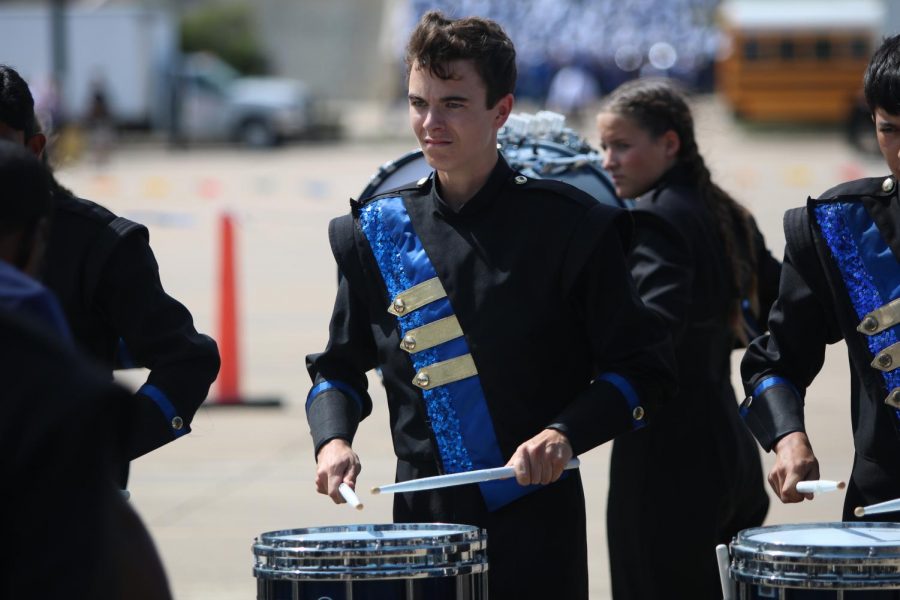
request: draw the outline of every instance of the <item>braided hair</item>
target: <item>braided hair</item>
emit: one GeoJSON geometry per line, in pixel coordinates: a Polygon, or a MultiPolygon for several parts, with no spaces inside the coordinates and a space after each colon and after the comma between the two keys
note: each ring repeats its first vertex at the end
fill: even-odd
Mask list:
{"type": "Polygon", "coordinates": [[[743,326],[741,304],[742,298],[748,298],[754,312],[758,313],[757,283],[756,276],[757,259],[753,246],[754,237],[752,220],[748,211],[714,182],[697,145],[692,114],[683,96],[668,81],[655,79],[638,79],[624,84],[604,99],[600,110],[628,118],[655,138],[673,130],[678,136],[681,144],[673,168],[684,174],[698,189],[700,198],[715,220],[731,272],[732,292],[729,325],[738,339],[746,344],[747,335],[743,326]]]}

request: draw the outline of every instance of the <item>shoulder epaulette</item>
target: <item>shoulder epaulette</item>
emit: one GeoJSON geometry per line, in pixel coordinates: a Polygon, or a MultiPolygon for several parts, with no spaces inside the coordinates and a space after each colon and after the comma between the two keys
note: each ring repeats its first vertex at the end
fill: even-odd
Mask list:
{"type": "Polygon", "coordinates": [[[402,193],[409,192],[429,193],[432,180],[431,176],[425,176],[414,182],[410,182],[391,189],[379,192],[371,196],[365,197],[358,200],[351,200],[351,208],[357,209],[373,201],[383,198],[395,196],[402,193]]]}
{"type": "Polygon", "coordinates": [[[584,206],[588,208],[598,204],[598,201],[586,192],[572,185],[562,181],[551,179],[531,178],[521,174],[516,174],[512,179],[514,184],[528,190],[538,190],[544,192],[549,192],[567,199],[584,206]]]}
{"type": "Polygon", "coordinates": [[[817,198],[811,198],[811,202],[851,201],[865,197],[886,197],[896,192],[897,184],[892,176],[885,177],[865,178],[843,183],[829,189],[817,198]]]}

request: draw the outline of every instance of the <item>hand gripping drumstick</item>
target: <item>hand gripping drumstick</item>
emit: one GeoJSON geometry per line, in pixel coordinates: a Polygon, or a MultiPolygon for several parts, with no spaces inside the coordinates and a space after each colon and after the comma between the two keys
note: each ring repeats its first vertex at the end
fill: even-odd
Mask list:
{"type": "MultiPolygon", "coordinates": [[[[467,484],[484,482],[511,478],[515,476],[514,466],[501,467],[470,471],[422,478],[405,482],[397,483],[374,487],[371,491],[372,494],[422,491],[467,484]]],[[[566,464],[566,470],[579,468],[580,464],[579,458],[573,458],[566,464]]]]}
{"type": "Polygon", "coordinates": [[[355,492],[348,484],[342,482],[339,486],[339,491],[347,503],[349,504],[358,510],[362,510],[364,506],[355,492]]]}
{"type": "Polygon", "coordinates": [[[895,499],[863,507],[855,507],[854,512],[855,516],[860,517],[877,514],[900,511],[900,499],[895,499]]]}
{"type": "Polygon", "coordinates": [[[810,493],[822,493],[845,489],[846,485],[845,482],[841,481],[823,480],[809,480],[807,481],[801,481],[796,484],[796,491],[801,494],[810,493]]]}

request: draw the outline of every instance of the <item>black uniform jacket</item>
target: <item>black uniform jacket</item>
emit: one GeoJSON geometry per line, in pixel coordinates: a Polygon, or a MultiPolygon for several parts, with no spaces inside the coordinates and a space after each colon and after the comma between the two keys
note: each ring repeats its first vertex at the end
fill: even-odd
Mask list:
{"type": "Polygon", "coordinates": [[[77,343],[111,373],[114,368],[145,367],[151,370],[146,384],[139,389],[129,410],[128,428],[133,431],[126,458],[133,459],[189,432],[191,419],[203,401],[218,372],[219,360],[216,344],[210,337],[197,332],[188,309],[164,292],[146,228],[120,217],[90,201],[76,198],[60,189],[46,259],[43,281],[59,298],[77,343]]]}
{"type": "Polygon", "coordinates": [[[628,244],[630,225],[628,213],[598,203],[579,190],[561,182],[528,179],[511,170],[502,157],[484,186],[457,214],[443,202],[432,178],[352,206],[352,214],[332,221],[329,235],[341,275],[326,351],[306,357],[313,387],[306,406],[316,449],[334,437],[352,440],[359,420],[369,414],[372,403],[366,391],[365,371],[380,366],[387,393],[396,455],[405,462],[437,464],[437,471],[456,471],[476,467],[502,466],[521,443],[550,426],[567,434],[576,455],[644,423],[672,385],[672,354],[664,328],[639,300],[627,272],[623,250],[628,244]],[[401,316],[388,313],[403,285],[397,286],[392,271],[414,282],[400,254],[430,263],[450,302],[446,311],[458,320],[462,335],[435,349],[457,346],[450,354],[470,354],[478,373],[456,383],[472,384],[462,401],[449,399],[456,410],[442,410],[441,389],[423,389],[412,382],[430,365],[400,346],[411,331],[403,319],[414,319],[412,310],[401,316]],[[468,446],[467,430],[477,431],[478,438],[495,436],[492,464],[479,463],[476,450],[470,449],[471,465],[455,451],[454,419],[458,419],[462,446],[468,446]],[[399,227],[397,215],[408,215],[406,229],[394,236],[404,248],[398,253],[381,234],[382,228],[399,227]]]}
{"type": "MultiPolygon", "coordinates": [[[[665,598],[674,589],[691,590],[699,599],[721,595],[715,560],[709,549],[720,543],[727,543],[741,528],[762,525],[768,506],[757,445],[741,421],[730,377],[730,358],[736,339],[730,323],[739,294],[716,219],[686,172],[676,166],[648,193],[637,199],[632,215],[635,221],[635,244],[628,259],[638,292],[646,305],[663,318],[672,335],[677,359],[678,392],[647,429],[617,439],[613,445],[607,518],[613,597],[618,598],[665,598]],[[680,541],[677,556],[653,550],[689,529],[691,538],[680,541]],[[673,494],[660,508],[659,489],[691,489],[692,494],[673,494]]],[[[769,254],[755,223],[751,233],[741,227],[734,234],[755,252],[756,286],[763,320],[777,292],[780,264],[769,254]]]]}
{"type": "Polygon", "coordinates": [[[900,386],[900,373],[891,346],[899,340],[896,319],[877,310],[900,296],[900,214],[896,182],[891,177],[863,179],[839,185],[816,200],[810,199],[805,209],[794,209],[785,215],[786,252],[779,293],[769,320],[770,333],[752,342],[740,368],[748,395],[743,408],[745,420],[762,446],[768,450],[784,435],[804,429],[803,411],[805,391],[823,365],[825,346],[844,339],[847,344],[851,366],[851,412],[856,458],[845,503],[845,518],[853,518],[848,509],[861,503],[871,503],[900,496],[900,414],[893,390],[900,386]]]}

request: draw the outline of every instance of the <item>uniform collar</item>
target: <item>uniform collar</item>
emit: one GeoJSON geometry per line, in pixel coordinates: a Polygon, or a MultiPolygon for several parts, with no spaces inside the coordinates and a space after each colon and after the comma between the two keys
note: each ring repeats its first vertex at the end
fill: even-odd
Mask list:
{"type": "Polygon", "coordinates": [[[665,172],[657,182],[652,190],[643,195],[651,200],[656,200],[660,193],[667,188],[673,186],[684,186],[692,184],[691,176],[683,165],[677,163],[665,172]]]}
{"type": "Polygon", "coordinates": [[[441,197],[437,178],[434,171],[431,176],[432,183],[430,193],[436,212],[447,218],[462,218],[469,217],[479,214],[491,206],[499,194],[506,182],[514,173],[502,155],[498,153],[498,159],[496,164],[485,183],[473,197],[463,205],[459,212],[454,211],[441,197]]]}

